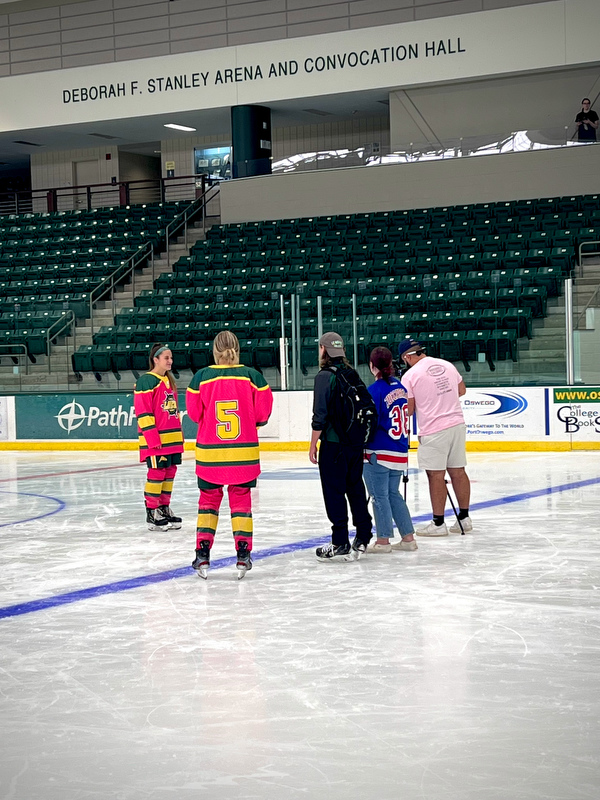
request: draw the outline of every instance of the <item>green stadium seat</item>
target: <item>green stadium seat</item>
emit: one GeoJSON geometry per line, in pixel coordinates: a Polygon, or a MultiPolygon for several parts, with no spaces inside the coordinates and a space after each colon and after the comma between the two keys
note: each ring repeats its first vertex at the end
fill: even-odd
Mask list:
{"type": "Polygon", "coordinates": [[[489,346],[488,346],[490,334],[488,330],[472,330],[467,331],[462,343],[462,356],[465,367],[474,361],[480,361],[482,356],[484,357],[491,369],[495,369],[494,363],[490,361],[489,346]]]}
{"type": "Polygon", "coordinates": [[[136,344],[131,353],[131,369],[137,372],[146,372],[149,368],[149,355],[154,343],[152,342],[147,342],[145,343],[140,343],[136,344]]]}
{"type": "Polygon", "coordinates": [[[212,349],[213,345],[212,341],[199,342],[199,341],[194,343],[191,355],[191,367],[193,371],[197,371],[206,367],[213,363],[212,349]]]}
{"type": "Polygon", "coordinates": [[[73,371],[78,374],[92,371],[92,354],[95,349],[95,345],[81,345],[76,352],[72,354],[71,358],[73,371]]]}
{"type": "Polygon", "coordinates": [[[515,329],[517,338],[526,337],[532,339],[532,312],[530,307],[512,307],[504,310],[503,323],[502,327],[509,329],[515,329]]]}
{"type": "Polygon", "coordinates": [[[124,343],[114,345],[111,355],[110,368],[113,373],[119,378],[121,373],[132,369],[132,352],[135,345],[124,343]]]}
{"type": "Polygon", "coordinates": [[[171,347],[173,358],[173,365],[174,371],[188,370],[192,368],[192,354],[194,343],[190,341],[176,341],[171,347]]]}
{"type": "Polygon", "coordinates": [[[505,308],[486,308],[481,311],[478,322],[478,328],[484,330],[491,330],[503,327],[503,321],[505,316],[506,310],[505,308]]]}
{"type": "MultiPolygon", "coordinates": [[[[429,331],[420,333],[418,337],[419,342],[424,346],[427,352],[427,355],[434,357],[440,357],[440,345],[441,333],[429,331]]],[[[411,333],[410,338],[414,338],[411,333]]]]}
{"type": "MultiPolygon", "coordinates": [[[[103,344],[101,345],[96,345],[91,354],[91,368],[94,373],[101,373],[111,371],[111,363],[112,353],[115,346],[112,344],[103,344]]],[[[148,363],[146,360],[146,367],[148,363]]]]}
{"type": "Polygon", "coordinates": [[[504,330],[494,330],[490,332],[490,336],[488,344],[488,350],[491,362],[510,359],[514,362],[518,361],[517,350],[517,338],[515,330],[504,330]]]}
{"type": "Polygon", "coordinates": [[[454,317],[453,328],[456,330],[460,330],[467,331],[475,329],[478,327],[481,314],[480,310],[464,309],[458,310],[460,311],[453,310],[454,317]]]}
{"type": "Polygon", "coordinates": [[[459,331],[442,331],[439,340],[439,357],[452,362],[463,361],[462,343],[463,339],[463,333],[459,331]]]}

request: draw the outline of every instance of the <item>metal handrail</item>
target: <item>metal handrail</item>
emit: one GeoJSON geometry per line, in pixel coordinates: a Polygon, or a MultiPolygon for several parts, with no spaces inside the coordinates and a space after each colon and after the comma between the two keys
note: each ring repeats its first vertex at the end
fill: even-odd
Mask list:
{"type": "Polygon", "coordinates": [[[73,327],[73,346],[74,352],[76,347],[76,318],[74,312],[69,308],[65,313],[48,328],[46,332],[46,348],[48,364],[48,374],[51,374],[50,349],[51,343],[63,332],[72,325],[73,327]]]}
{"type": "MultiPolygon", "coordinates": [[[[580,243],[578,248],[579,254],[579,262],[580,278],[583,274],[583,268],[582,259],[583,255],[582,251],[582,247],[586,245],[595,245],[599,246],[596,250],[590,253],[586,253],[587,256],[600,254],[600,242],[599,240],[592,240],[580,243]]],[[[600,283],[594,291],[583,311],[579,315],[575,324],[575,330],[579,330],[579,325],[583,317],[585,317],[587,310],[589,309],[596,298],[600,293],[600,283]]]]}
{"type": "Polygon", "coordinates": [[[47,212],[59,210],[55,206],[58,200],[64,201],[70,199],[75,203],[78,198],[85,197],[88,211],[94,207],[92,203],[94,196],[103,195],[103,196],[114,195],[114,203],[102,202],[103,206],[111,204],[123,206],[132,204],[131,195],[140,192],[156,192],[156,201],[167,202],[168,191],[181,188],[193,191],[200,176],[196,174],[173,177],[148,178],[131,181],[120,181],[79,185],[66,187],[50,187],[24,190],[0,194],[0,216],[22,213],[40,213],[32,211],[35,203],[45,203],[47,212]]]}
{"type": "MultiPolygon", "coordinates": [[[[8,349],[9,353],[3,353],[0,355],[7,355],[12,357],[16,357],[19,359],[18,368],[20,365],[20,360],[22,355],[24,358],[25,370],[25,374],[29,375],[28,360],[28,352],[25,344],[0,344],[0,350],[8,349]],[[21,351],[17,354],[13,353],[16,350],[21,351]]],[[[22,375],[20,369],[18,373],[19,377],[19,390],[22,390],[22,375]]]]}
{"type": "Polygon", "coordinates": [[[183,227],[184,229],[184,245],[187,250],[187,235],[188,225],[197,214],[202,210],[203,229],[205,233],[206,208],[209,202],[215,198],[219,192],[219,186],[208,189],[191,203],[170,222],[165,229],[166,241],[166,249],[167,263],[170,267],[170,261],[169,242],[171,237],[183,227]]]}
{"type": "Polygon", "coordinates": [[[89,318],[92,335],[94,334],[94,320],[93,311],[94,303],[98,302],[109,292],[111,292],[111,299],[113,306],[113,315],[114,317],[115,305],[114,291],[118,282],[130,274],[133,274],[132,284],[134,288],[134,271],[142,260],[146,259],[154,254],[154,246],[151,242],[147,242],[139,248],[139,249],[108,276],[98,286],[91,290],[89,298],[90,310],[89,318]]]}
{"type": "MultiPolygon", "coordinates": [[[[153,243],[149,242],[140,247],[134,254],[116,269],[98,286],[91,291],[89,299],[90,307],[90,324],[92,336],[94,332],[94,317],[93,310],[94,304],[102,299],[107,293],[111,293],[113,317],[115,313],[115,299],[114,292],[117,282],[122,280],[132,274],[132,293],[135,294],[135,270],[143,259],[151,258],[152,264],[152,277],[154,281],[154,271],[155,247],[153,243]]],[[[219,187],[212,187],[193,201],[166,226],[165,231],[167,262],[169,264],[169,239],[183,227],[185,231],[185,243],[187,247],[187,225],[201,210],[203,214],[203,222],[206,216],[204,212],[208,203],[216,197],[219,192],[219,187]]]]}
{"type": "MultiPolygon", "coordinates": [[[[582,248],[587,245],[600,245],[600,240],[587,240],[579,243],[578,248],[578,258],[579,276],[583,278],[583,270],[582,257],[584,256],[582,248]]],[[[591,252],[585,253],[585,256],[597,255],[600,254],[600,248],[599,248],[591,252]]]]}

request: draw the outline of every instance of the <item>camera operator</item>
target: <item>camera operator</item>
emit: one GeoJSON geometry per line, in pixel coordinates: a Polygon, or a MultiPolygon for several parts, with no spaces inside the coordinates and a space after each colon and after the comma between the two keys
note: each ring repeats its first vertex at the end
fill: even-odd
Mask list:
{"type": "Polygon", "coordinates": [[[402,382],[407,391],[409,416],[416,412],[419,429],[419,445],[417,453],[419,467],[427,472],[433,515],[432,521],[427,525],[416,530],[418,536],[438,537],[461,532],[458,520],[449,530],[444,520],[444,512],[447,494],[445,475],[447,469],[459,504],[459,517],[465,532],[471,531],[473,527],[469,516],[470,482],[466,472],[466,427],[459,399],[466,391],[464,381],[452,363],[442,359],[429,357],[420,343],[411,339],[401,341],[398,351],[399,356],[409,368],[402,376],[402,382]]]}

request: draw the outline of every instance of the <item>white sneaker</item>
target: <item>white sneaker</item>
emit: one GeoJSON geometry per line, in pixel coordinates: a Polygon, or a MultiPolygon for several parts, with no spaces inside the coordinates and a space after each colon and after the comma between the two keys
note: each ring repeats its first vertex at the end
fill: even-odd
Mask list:
{"type": "Polygon", "coordinates": [[[415,533],[419,536],[430,537],[442,537],[448,535],[448,529],[444,521],[441,526],[436,526],[432,520],[428,525],[416,529],[415,533]]]}
{"type": "Polygon", "coordinates": [[[384,545],[386,544],[379,544],[375,542],[375,543],[367,547],[367,552],[370,553],[380,554],[385,553],[392,553],[392,547],[390,544],[384,545]]]}
{"type": "Polygon", "coordinates": [[[411,541],[407,542],[403,540],[400,541],[391,545],[391,549],[394,551],[402,550],[405,551],[416,551],[418,548],[416,541],[411,541]]]}
{"type": "MultiPolygon", "coordinates": [[[[465,533],[471,532],[473,529],[472,521],[470,517],[466,517],[465,519],[461,520],[462,525],[465,533]]],[[[461,529],[457,520],[449,529],[449,533],[456,533],[461,534],[461,529]]]]}

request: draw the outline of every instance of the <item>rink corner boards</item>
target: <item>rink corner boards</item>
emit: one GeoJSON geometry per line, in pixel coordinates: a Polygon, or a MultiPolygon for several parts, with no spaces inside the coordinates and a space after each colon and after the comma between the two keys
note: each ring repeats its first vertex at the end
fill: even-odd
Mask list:
{"type": "MultiPolygon", "coordinates": [[[[18,440],[0,442],[0,450],[27,451],[138,451],[137,441],[121,440],[18,440]]],[[[564,441],[522,441],[484,442],[467,442],[467,452],[521,452],[538,451],[555,452],[600,450],[600,441],[596,442],[582,441],[578,442],[564,441]]],[[[309,441],[301,441],[281,442],[260,440],[260,448],[261,452],[278,452],[309,451],[309,441]]],[[[195,446],[195,441],[187,441],[185,445],[185,451],[192,451],[195,446]]],[[[417,446],[411,446],[411,452],[416,452],[417,446]]]]}

